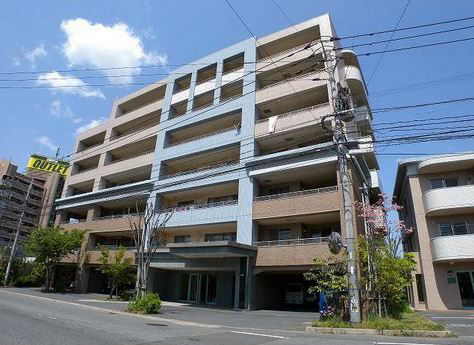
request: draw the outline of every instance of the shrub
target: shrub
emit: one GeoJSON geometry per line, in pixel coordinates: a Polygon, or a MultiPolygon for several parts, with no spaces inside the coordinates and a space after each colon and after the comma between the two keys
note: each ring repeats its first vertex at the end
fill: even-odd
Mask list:
{"type": "Polygon", "coordinates": [[[122,291],[120,295],[120,299],[124,301],[128,301],[132,300],[135,293],[135,290],[133,289],[126,289],[122,291]]]}
{"type": "Polygon", "coordinates": [[[155,313],[159,312],[161,305],[161,301],[158,295],[154,293],[148,293],[147,295],[131,300],[128,305],[128,311],[136,313],[144,313],[148,314],[155,313]]]}

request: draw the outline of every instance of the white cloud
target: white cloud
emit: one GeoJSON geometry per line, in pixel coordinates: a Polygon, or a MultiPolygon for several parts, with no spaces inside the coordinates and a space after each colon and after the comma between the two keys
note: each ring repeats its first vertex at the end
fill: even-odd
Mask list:
{"type": "Polygon", "coordinates": [[[106,121],[106,117],[102,117],[98,119],[95,119],[91,121],[85,125],[80,127],[76,130],[76,134],[78,134],[90,129],[96,127],[100,125],[106,121]]]}
{"type": "Polygon", "coordinates": [[[82,119],[82,118],[75,116],[74,114],[68,106],[63,106],[59,100],[55,100],[51,103],[49,111],[50,110],[50,115],[60,118],[66,118],[70,120],[75,124],[81,123],[82,119]]]}
{"type": "MultiPolygon", "coordinates": [[[[167,60],[166,54],[161,54],[152,51],[146,52],[139,36],[130,28],[124,23],[119,22],[111,26],[104,25],[100,23],[94,23],[82,18],[64,20],[61,24],[61,28],[67,37],[62,47],[62,52],[68,61],[70,66],[82,66],[105,69],[108,68],[125,67],[156,64],[161,65],[166,64],[167,60]]],[[[141,69],[138,67],[128,69],[120,73],[116,70],[104,70],[103,72],[112,83],[130,83],[133,79],[133,75],[139,74],[141,69]],[[132,76],[126,76],[115,78],[111,76],[118,74],[129,74],[132,76]]]]}
{"type": "Polygon", "coordinates": [[[41,57],[45,57],[47,56],[47,52],[44,48],[44,44],[40,44],[40,45],[36,47],[30,51],[25,52],[24,56],[26,60],[30,61],[31,69],[35,69],[36,67],[36,59],[41,57]]]}
{"type": "Polygon", "coordinates": [[[20,59],[18,57],[14,57],[13,56],[12,61],[13,66],[18,67],[21,63],[20,59]]]}
{"type": "Polygon", "coordinates": [[[54,144],[50,138],[46,136],[40,136],[42,137],[38,137],[36,140],[37,143],[46,147],[51,151],[54,152],[58,149],[58,146],[54,144]]]}
{"type": "Polygon", "coordinates": [[[50,72],[42,74],[40,74],[35,82],[39,85],[47,86],[52,88],[53,92],[59,92],[71,94],[77,94],[83,97],[96,97],[100,98],[105,99],[104,95],[100,90],[92,88],[85,83],[81,80],[73,76],[74,75],[61,74],[55,71],[50,72]]]}

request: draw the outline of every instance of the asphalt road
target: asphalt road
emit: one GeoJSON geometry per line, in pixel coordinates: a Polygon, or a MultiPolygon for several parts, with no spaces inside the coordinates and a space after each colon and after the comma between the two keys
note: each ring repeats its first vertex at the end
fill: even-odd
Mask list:
{"type": "Polygon", "coordinates": [[[172,314],[167,312],[154,316],[134,315],[122,312],[119,304],[115,304],[115,309],[110,308],[110,303],[81,302],[75,297],[64,295],[39,295],[28,290],[14,289],[0,289],[0,345],[47,345],[51,344],[72,345],[106,345],[110,344],[153,345],[207,344],[211,345],[264,344],[284,345],[289,344],[323,344],[327,345],[364,344],[394,345],[421,344],[474,344],[474,338],[430,339],[371,336],[341,336],[329,335],[307,336],[303,331],[294,329],[296,325],[301,323],[298,317],[292,318],[291,313],[286,316],[277,316],[271,312],[240,312],[207,310],[200,308],[192,309],[193,321],[177,316],[187,314],[188,308],[178,306],[172,307],[184,312],[180,314],[172,314]],[[208,323],[210,313],[218,315],[219,323],[208,323]],[[279,328],[274,328],[274,322],[286,319],[291,321],[280,321],[279,328]],[[285,322],[290,326],[283,328],[285,322]]]}

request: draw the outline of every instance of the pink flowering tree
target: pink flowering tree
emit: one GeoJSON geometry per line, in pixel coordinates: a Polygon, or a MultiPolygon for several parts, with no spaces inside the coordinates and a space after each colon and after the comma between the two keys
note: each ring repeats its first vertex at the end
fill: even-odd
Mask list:
{"type": "Polygon", "coordinates": [[[371,204],[356,201],[355,206],[359,213],[359,217],[363,218],[365,223],[365,234],[359,237],[357,242],[358,262],[365,310],[369,313],[376,313],[380,316],[384,315],[399,316],[407,307],[405,289],[411,285],[411,273],[415,267],[415,262],[413,256],[402,252],[401,244],[404,237],[414,231],[409,227],[394,214],[403,207],[395,203],[385,194],[379,194],[378,200],[371,204]]]}

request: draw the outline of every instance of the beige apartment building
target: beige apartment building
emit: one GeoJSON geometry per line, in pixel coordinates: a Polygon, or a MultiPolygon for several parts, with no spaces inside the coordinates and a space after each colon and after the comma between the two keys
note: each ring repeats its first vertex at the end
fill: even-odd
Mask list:
{"type": "MultiPolygon", "coordinates": [[[[77,136],[70,175],[66,180],[62,197],[56,201],[58,213],[56,223],[65,229],[79,228],[88,232],[80,252],[64,261],[64,265],[79,266],[76,284],[79,291],[104,291],[107,282],[95,269],[99,263],[99,245],[107,245],[113,250],[121,246],[128,247],[127,255],[134,258],[128,218],[138,202],[152,204],[162,217],[170,213],[166,228],[167,244],[152,258],[150,288],[166,300],[242,308],[285,307],[288,285],[305,292],[307,286],[301,274],[309,268],[314,257],[329,255],[327,238],[331,232],[339,232],[345,239],[345,230],[341,212],[342,198],[333,136],[321,126],[322,116],[334,113],[323,46],[328,52],[338,46],[327,38],[336,36],[330,18],[327,14],[257,39],[251,38],[197,60],[174,71],[166,78],[114,102],[108,121],[77,136]]],[[[371,117],[364,80],[355,54],[347,50],[336,50],[338,56],[337,81],[349,88],[357,103],[353,121],[347,124],[351,155],[350,176],[353,183],[352,201],[361,200],[363,191],[379,188],[378,167],[372,143],[371,117]]],[[[359,234],[365,230],[354,211],[354,227],[359,234]]],[[[305,294],[300,303],[314,303],[314,297],[305,294]]]]}
{"type": "Polygon", "coordinates": [[[63,178],[57,173],[50,173],[29,169],[23,174],[17,171],[18,167],[9,161],[4,160],[0,160],[0,246],[12,244],[18,229],[20,231],[19,240],[21,241],[25,240],[31,230],[39,225],[44,226],[53,225],[55,216],[54,211],[54,201],[61,193],[63,178]]]}
{"type": "Polygon", "coordinates": [[[415,230],[403,239],[405,252],[414,252],[418,267],[414,273],[413,288],[408,292],[412,305],[417,309],[439,310],[456,309],[474,309],[474,153],[462,153],[449,155],[436,155],[403,160],[399,162],[394,193],[397,202],[404,207],[399,213],[400,218],[415,230]]]}

